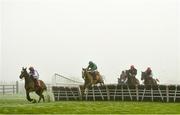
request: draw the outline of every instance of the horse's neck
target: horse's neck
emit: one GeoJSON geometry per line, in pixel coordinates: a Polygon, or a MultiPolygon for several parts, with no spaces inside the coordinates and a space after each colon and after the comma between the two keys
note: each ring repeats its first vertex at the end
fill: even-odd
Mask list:
{"type": "Polygon", "coordinates": [[[32,79],[27,75],[25,78],[25,83],[33,82],[32,81],[32,79]]]}
{"type": "Polygon", "coordinates": [[[87,71],[86,72],[86,79],[90,80],[92,78],[91,74],[87,71]]]}
{"type": "Polygon", "coordinates": [[[87,77],[90,77],[92,75],[87,71],[86,73],[87,77]]]}
{"type": "Polygon", "coordinates": [[[145,81],[149,82],[151,80],[149,76],[146,76],[145,79],[145,81]]]}

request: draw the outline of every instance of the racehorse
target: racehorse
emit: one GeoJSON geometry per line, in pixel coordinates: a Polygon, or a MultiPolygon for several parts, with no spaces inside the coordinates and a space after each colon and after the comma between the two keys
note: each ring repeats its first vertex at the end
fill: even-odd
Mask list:
{"type": "Polygon", "coordinates": [[[86,89],[90,88],[92,85],[96,85],[96,84],[100,83],[101,86],[104,85],[104,82],[102,77],[99,72],[96,72],[96,79],[93,79],[93,77],[90,71],[89,72],[86,68],[82,68],[82,78],[83,78],[85,82],[84,81],[83,91],[85,94],[86,90],[86,89]]]}
{"type": "Polygon", "coordinates": [[[160,81],[157,79],[155,79],[149,76],[147,76],[146,72],[141,72],[141,80],[144,80],[144,85],[158,85],[157,81],[158,82],[160,81]]]}
{"type": "Polygon", "coordinates": [[[136,76],[132,76],[129,72],[130,71],[126,70],[125,71],[121,73],[121,77],[124,82],[124,84],[131,85],[140,85],[140,83],[138,79],[136,78],[134,77],[136,76]]]}
{"type": "Polygon", "coordinates": [[[125,84],[126,84],[126,79],[127,81],[126,76],[127,76],[125,71],[122,71],[120,75],[120,78],[118,78],[118,84],[122,85],[125,84]]]}
{"type": "Polygon", "coordinates": [[[35,87],[35,84],[31,77],[29,75],[26,69],[26,68],[23,67],[21,73],[19,77],[20,79],[25,78],[25,84],[26,96],[27,100],[31,102],[36,103],[36,100],[35,99],[31,99],[29,93],[31,92],[35,92],[39,97],[38,103],[39,101],[40,103],[42,97],[43,101],[45,101],[44,97],[43,92],[47,90],[47,88],[45,84],[42,80],[37,81],[40,82],[40,87],[38,88],[39,87],[35,87]]]}

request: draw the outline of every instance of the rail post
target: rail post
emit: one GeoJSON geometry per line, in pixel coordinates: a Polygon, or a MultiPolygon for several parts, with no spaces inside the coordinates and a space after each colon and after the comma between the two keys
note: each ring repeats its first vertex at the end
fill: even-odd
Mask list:
{"type": "Polygon", "coordinates": [[[166,101],[169,102],[169,88],[167,84],[166,89],[166,101]]]}
{"type": "Polygon", "coordinates": [[[17,80],[16,82],[16,92],[18,95],[19,91],[19,85],[17,80]]]}
{"type": "Polygon", "coordinates": [[[15,92],[15,85],[12,85],[13,87],[12,86],[13,90],[13,95],[15,92]]]}
{"type": "Polygon", "coordinates": [[[2,85],[3,89],[3,96],[5,93],[5,85],[2,85]]]}

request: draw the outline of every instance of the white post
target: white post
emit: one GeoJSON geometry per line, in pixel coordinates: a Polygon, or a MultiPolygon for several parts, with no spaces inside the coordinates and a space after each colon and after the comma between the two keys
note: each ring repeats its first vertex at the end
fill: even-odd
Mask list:
{"type": "Polygon", "coordinates": [[[168,103],[169,101],[169,88],[167,84],[166,89],[166,97],[168,103]]]}
{"type": "Polygon", "coordinates": [[[121,89],[122,95],[122,101],[124,101],[124,94],[123,91],[124,93],[123,89],[123,85],[121,85],[121,89]]]}
{"type": "Polygon", "coordinates": [[[137,84],[135,88],[136,90],[136,98],[138,102],[139,100],[139,95],[138,90],[138,86],[137,84]]]}
{"type": "Polygon", "coordinates": [[[16,92],[18,95],[19,91],[19,85],[17,80],[16,82],[16,92]]]}
{"type": "Polygon", "coordinates": [[[106,86],[107,98],[109,101],[110,99],[110,95],[109,90],[107,86],[106,84],[106,86]]]}
{"type": "Polygon", "coordinates": [[[177,85],[176,85],[174,97],[174,103],[176,101],[176,97],[177,91],[177,85]]]}
{"type": "Polygon", "coordinates": [[[95,97],[94,90],[94,86],[92,87],[93,95],[93,101],[95,101],[95,97]]]}
{"type": "Polygon", "coordinates": [[[1,85],[3,86],[3,96],[5,93],[5,85],[1,85]]]}
{"type": "Polygon", "coordinates": [[[153,102],[153,93],[152,84],[151,86],[151,98],[153,102]]]}
{"type": "Polygon", "coordinates": [[[128,90],[130,97],[130,98],[132,102],[132,97],[131,92],[129,88],[129,85],[127,85],[128,90]]]}
{"type": "Polygon", "coordinates": [[[115,101],[117,88],[117,84],[115,87],[114,97],[114,101],[115,101]]]}

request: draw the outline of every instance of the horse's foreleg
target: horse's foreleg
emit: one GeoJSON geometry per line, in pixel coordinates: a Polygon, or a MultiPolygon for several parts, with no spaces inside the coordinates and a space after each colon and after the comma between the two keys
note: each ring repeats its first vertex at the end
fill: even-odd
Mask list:
{"type": "Polygon", "coordinates": [[[32,101],[34,100],[30,98],[29,92],[26,91],[26,96],[27,100],[31,102],[32,101]]]}
{"type": "Polygon", "coordinates": [[[84,85],[84,93],[85,95],[88,91],[88,90],[92,84],[93,83],[88,83],[84,85]]]}
{"type": "Polygon", "coordinates": [[[82,87],[81,93],[84,95],[85,93],[85,87],[86,89],[85,85],[86,87],[86,81],[82,87]]]}

